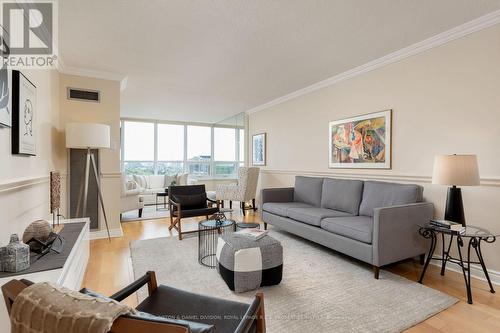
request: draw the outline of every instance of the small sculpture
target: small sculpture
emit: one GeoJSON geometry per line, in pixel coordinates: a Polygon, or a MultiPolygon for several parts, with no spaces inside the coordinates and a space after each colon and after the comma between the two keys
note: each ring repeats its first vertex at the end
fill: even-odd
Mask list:
{"type": "Polygon", "coordinates": [[[18,272],[30,268],[30,250],[29,246],[21,242],[17,234],[13,234],[10,238],[10,243],[6,246],[0,248],[0,270],[6,272],[18,272]]]}
{"type": "Polygon", "coordinates": [[[24,243],[28,244],[33,252],[38,252],[42,246],[39,242],[45,243],[53,230],[53,229],[49,222],[45,220],[37,220],[28,225],[23,234],[22,238],[24,243]],[[40,241],[38,242],[29,242],[33,239],[40,241]]]}

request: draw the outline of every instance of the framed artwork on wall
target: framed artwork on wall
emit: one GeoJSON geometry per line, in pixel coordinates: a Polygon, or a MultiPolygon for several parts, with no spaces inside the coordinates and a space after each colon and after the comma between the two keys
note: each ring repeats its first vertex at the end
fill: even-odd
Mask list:
{"type": "Polygon", "coordinates": [[[255,166],[265,166],[266,164],[266,133],[259,133],[261,134],[256,134],[252,136],[252,164],[255,166]]]}
{"type": "Polygon", "coordinates": [[[329,168],[366,168],[387,169],[391,169],[392,149],[392,144],[391,140],[392,132],[392,109],[379,112],[329,122],[329,168]]]}
{"type": "Polygon", "coordinates": [[[12,70],[8,70],[5,65],[4,68],[0,69],[0,127],[12,127],[12,95],[11,90],[12,74],[12,70]]]}
{"type": "Polygon", "coordinates": [[[16,154],[36,156],[36,96],[36,87],[20,72],[15,69],[12,73],[12,153],[16,154]]]}

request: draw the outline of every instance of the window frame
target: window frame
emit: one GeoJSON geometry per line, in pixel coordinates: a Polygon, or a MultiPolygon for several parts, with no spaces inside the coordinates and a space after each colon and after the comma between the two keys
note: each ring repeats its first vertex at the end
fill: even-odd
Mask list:
{"type": "Polygon", "coordinates": [[[134,162],[153,163],[154,171],[154,175],[158,175],[159,167],[159,163],[182,163],[184,173],[189,173],[189,165],[194,164],[208,164],[211,172],[205,176],[190,175],[192,177],[199,180],[224,179],[236,179],[238,167],[242,165],[247,165],[247,157],[245,153],[246,145],[245,127],[241,126],[237,126],[210,124],[183,122],[179,122],[155,120],[127,118],[120,119],[121,131],[120,135],[121,141],[120,163],[122,172],[125,172],[124,166],[126,162],[134,162]],[[139,161],[125,160],[124,152],[125,124],[127,122],[141,122],[154,124],[154,161],[139,161]],[[184,135],[183,160],[158,160],[158,124],[182,125],[184,130],[184,135]],[[191,161],[187,159],[188,151],[188,126],[197,126],[210,127],[211,143],[211,156],[210,160],[202,161],[191,161]],[[214,132],[215,128],[228,128],[235,129],[235,161],[218,161],[214,160],[215,145],[214,138],[214,132]],[[235,172],[232,174],[216,174],[216,166],[221,164],[233,164],[235,172]],[[244,132],[243,139],[244,141],[242,146],[244,151],[242,152],[240,148],[240,131],[244,132]]]}

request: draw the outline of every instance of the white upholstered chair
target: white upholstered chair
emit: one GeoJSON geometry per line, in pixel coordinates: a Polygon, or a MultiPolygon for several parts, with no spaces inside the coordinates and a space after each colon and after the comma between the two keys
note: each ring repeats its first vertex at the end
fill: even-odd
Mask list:
{"type": "Polygon", "coordinates": [[[144,206],[143,198],[141,196],[141,190],[136,182],[132,180],[127,180],[126,176],[122,175],[121,179],[122,183],[121,188],[121,213],[123,213],[134,210],[138,210],[139,217],[142,217],[142,213],[144,206]]]}
{"type": "Polygon", "coordinates": [[[230,208],[232,208],[232,201],[239,201],[244,216],[246,208],[245,202],[252,201],[252,208],[250,209],[256,210],[255,201],[259,173],[260,169],[256,167],[240,167],[238,170],[238,182],[235,184],[217,185],[216,190],[216,199],[221,201],[225,200],[229,200],[230,204],[230,208]]]}

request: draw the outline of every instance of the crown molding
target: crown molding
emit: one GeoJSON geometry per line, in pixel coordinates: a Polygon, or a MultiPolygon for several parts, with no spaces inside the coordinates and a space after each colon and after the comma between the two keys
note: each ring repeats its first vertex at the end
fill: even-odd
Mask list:
{"type": "Polygon", "coordinates": [[[113,72],[104,71],[75,67],[65,65],[62,59],[60,57],[57,62],[56,70],[57,69],[59,73],[70,75],[80,76],[92,78],[116,81],[120,82],[120,88],[123,92],[127,85],[127,76],[124,74],[113,72]]]}
{"type": "Polygon", "coordinates": [[[335,84],[352,78],[410,57],[440,46],[454,40],[461,38],[478,31],[491,27],[500,23],[500,9],[473,20],[414,44],[354,68],[303,88],[250,109],[245,112],[248,114],[256,113],[295,98],[335,84]]]}

